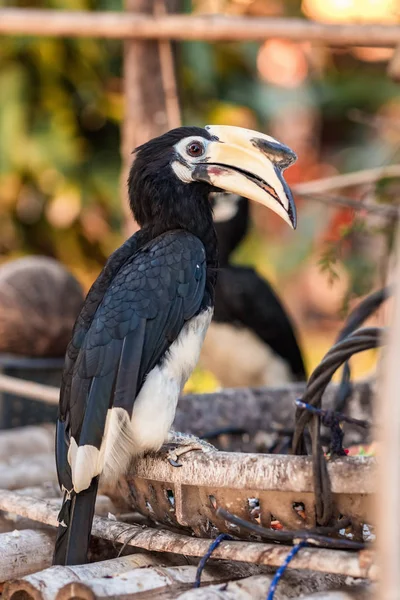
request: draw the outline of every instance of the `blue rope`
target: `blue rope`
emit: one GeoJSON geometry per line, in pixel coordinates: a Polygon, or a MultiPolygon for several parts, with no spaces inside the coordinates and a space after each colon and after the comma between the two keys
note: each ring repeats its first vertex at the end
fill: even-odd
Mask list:
{"type": "Polygon", "coordinates": [[[219,546],[222,541],[227,540],[233,540],[232,536],[223,533],[223,534],[218,535],[216,539],[211,543],[206,553],[199,562],[197,570],[195,579],[194,588],[199,588],[201,583],[201,576],[207,562],[216,548],[219,546]]]}
{"type": "Polygon", "coordinates": [[[306,540],[303,540],[293,547],[289,554],[287,556],[282,566],[277,570],[273,579],[270,585],[268,593],[267,600],[273,600],[276,589],[278,584],[291,560],[294,558],[301,548],[305,547],[307,544],[306,540]]]}

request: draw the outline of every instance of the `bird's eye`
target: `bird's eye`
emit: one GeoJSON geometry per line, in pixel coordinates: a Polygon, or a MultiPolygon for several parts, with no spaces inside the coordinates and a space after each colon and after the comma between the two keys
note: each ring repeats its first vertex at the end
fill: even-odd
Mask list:
{"type": "Polygon", "coordinates": [[[188,144],[186,149],[188,154],[193,157],[201,157],[204,152],[204,148],[203,144],[199,141],[193,141],[188,144]]]}

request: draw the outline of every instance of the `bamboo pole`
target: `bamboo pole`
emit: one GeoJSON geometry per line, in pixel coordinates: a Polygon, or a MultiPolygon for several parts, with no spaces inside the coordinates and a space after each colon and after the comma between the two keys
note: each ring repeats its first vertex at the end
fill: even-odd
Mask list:
{"type": "MultiPolygon", "coordinates": [[[[155,552],[167,552],[199,557],[204,556],[210,546],[210,540],[195,538],[160,529],[145,528],[95,516],[93,523],[92,535],[118,543],[155,552]]],[[[374,565],[374,556],[371,551],[365,550],[358,553],[345,551],[310,548],[306,548],[290,562],[290,569],[304,569],[375,580],[377,576],[377,571],[374,565]]],[[[282,545],[234,541],[224,541],[214,551],[213,558],[239,561],[241,562],[278,567],[283,564],[292,547],[282,545]]],[[[5,490],[0,490],[0,510],[15,513],[46,524],[56,526],[58,511],[50,503],[21,495],[5,490]]]]}
{"type": "Polygon", "coordinates": [[[313,22],[302,19],[278,19],[258,17],[215,15],[176,15],[154,16],[129,13],[44,10],[5,8],[0,10],[0,34],[81,37],[95,37],[119,39],[195,40],[212,41],[262,41],[267,38],[276,37],[299,41],[306,41],[320,43],[324,45],[344,46],[353,45],[360,46],[393,47],[398,45],[400,37],[400,25],[362,24],[328,24],[313,22]]]}

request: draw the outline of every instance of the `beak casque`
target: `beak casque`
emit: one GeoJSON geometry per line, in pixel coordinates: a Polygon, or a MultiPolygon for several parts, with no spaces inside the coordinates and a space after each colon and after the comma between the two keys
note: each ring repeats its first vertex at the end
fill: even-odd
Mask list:
{"type": "Polygon", "coordinates": [[[206,130],[215,138],[208,144],[206,155],[197,165],[192,175],[193,180],[205,181],[224,191],[242,196],[268,207],[289,224],[292,228],[296,228],[296,210],[292,194],[283,177],[283,170],[295,162],[297,158],[293,151],[273,138],[261,133],[238,127],[224,126],[206,126],[206,130]]]}

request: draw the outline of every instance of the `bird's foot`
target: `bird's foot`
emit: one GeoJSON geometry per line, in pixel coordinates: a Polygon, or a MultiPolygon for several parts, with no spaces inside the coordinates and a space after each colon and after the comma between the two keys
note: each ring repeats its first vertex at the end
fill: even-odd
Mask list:
{"type": "Polygon", "coordinates": [[[178,432],[170,431],[168,437],[168,444],[172,444],[175,446],[168,452],[167,459],[170,464],[175,467],[180,467],[183,465],[179,461],[179,457],[191,451],[201,451],[205,453],[216,451],[216,448],[210,444],[190,434],[186,434],[178,432]]]}

